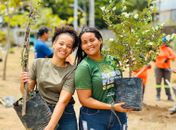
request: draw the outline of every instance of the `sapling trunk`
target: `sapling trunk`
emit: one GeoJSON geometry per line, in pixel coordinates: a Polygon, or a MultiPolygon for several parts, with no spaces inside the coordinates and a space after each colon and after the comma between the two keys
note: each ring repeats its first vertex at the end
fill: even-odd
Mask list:
{"type": "MultiPolygon", "coordinates": [[[[31,3],[29,17],[29,21],[26,29],[24,43],[22,53],[22,62],[21,60],[22,68],[23,73],[24,71],[27,72],[28,70],[28,66],[29,52],[30,48],[29,44],[30,30],[31,21],[30,17],[31,18],[33,13],[32,6],[32,0],[31,1],[31,3]]],[[[22,114],[23,115],[27,114],[26,113],[26,109],[27,95],[28,86],[27,82],[24,82],[24,88],[23,99],[22,114]]]]}

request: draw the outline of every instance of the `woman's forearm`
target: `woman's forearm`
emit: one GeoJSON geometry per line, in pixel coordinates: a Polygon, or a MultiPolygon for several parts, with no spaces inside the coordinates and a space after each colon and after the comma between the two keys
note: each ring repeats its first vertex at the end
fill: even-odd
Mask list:
{"type": "Polygon", "coordinates": [[[53,113],[49,122],[47,126],[47,129],[54,130],[58,123],[64,111],[67,104],[63,102],[58,102],[55,107],[53,113]]]}
{"type": "Polygon", "coordinates": [[[91,90],[77,90],[78,97],[80,101],[81,104],[86,107],[94,109],[110,110],[112,110],[112,109],[116,111],[123,112],[127,112],[127,109],[123,109],[122,106],[123,105],[125,104],[123,102],[119,103],[111,104],[105,103],[98,100],[97,100],[91,96],[92,94],[91,90]]]}
{"type": "Polygon", "coordinates": [[[91,97],[84,99],[84,101],[80,101],[83,106],[94,109],[99,109],[110,110],[111,108],[111,104],[104,103],[95,99],[91,97]]]}
{"type": "Polygon", "coordinates": [[[54,129],[58,123],[65,109],[72,97],[72,94],[71,93],[64,90],[62,90],[60,94],[59,100],[58,101],[55,107],[52,115],[50,120],[48,124],[44,130],[54,130],[54,129]]]}
{"type": "Polygon", "coordinates": [[[92,91],[90,90],[86,90],[78,89],[77,92],[78,97],[80,102],[83,106],[95,109],[102,109],[109,110],[111,109],[111,105],[106,103],[104,103],[100,101],[99,101],[92,97],[92,91]]]}
{"type": "MultiPolygon", "coordinates": [[[[28,93],[32,91],[34,88],[36,83],[33,79],[31,82],[30,80],[28,84],[27,87],[28,85],[27,91],[28,93]]],[[[24,91],[24,82],[21,82],[20,85],[20,91],[23,95],[24,91]]]]}

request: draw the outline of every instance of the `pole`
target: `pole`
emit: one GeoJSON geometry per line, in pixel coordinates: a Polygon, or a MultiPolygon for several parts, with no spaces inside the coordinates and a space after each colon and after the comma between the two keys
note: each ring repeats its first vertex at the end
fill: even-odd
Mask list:
{"type": "Polygon", "coordinates": [[[95,27],[95,18],[94,13],[95,15],[94,11],[95,13],[94,8],[94,0],[89,0],[89,26],[91,27],[95,27]]]}
{"type": "Polygon", "coordinates": [[[85,24],[87,27],[87,14],[86,1],[85,0],[83,4],[84,16],[85,24]]]}
{"type": "Polygon", "coordinates": [[[74,29],[77,30],[78,28],[78,0],[74,0],[74,29]]]}
{"type": "Polygon", "coordinates": [[[7,27],[7,35],[6,36],[7,40],[6,51],[4,59],[4,63],[3,74],[3,78],[1,79],[6,80],[6,75],[7,63],[9,51],[10,47],[11,47],[10,42],[10,24],[9,26],[10,22],[11,15],[9,13],[9,4],[8,6],[9,2],[8,2],[5,4],[6,6],[8,18],[7,27]]]}

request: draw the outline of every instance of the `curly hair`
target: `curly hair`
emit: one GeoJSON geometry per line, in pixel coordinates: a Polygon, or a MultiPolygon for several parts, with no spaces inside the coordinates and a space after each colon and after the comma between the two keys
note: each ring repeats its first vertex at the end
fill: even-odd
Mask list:
{"type": "Polygon", "coordinates": [[[55,28],[55,32],[53,37],[52,38],[52,43],[53,43],[57,40],[60,35],[66,33],[64,34],[68,34],[73,37],[74,41],[73,45],[73,49],[77,47],[78,45],[78,38],[77,33],[72,27],[68,26],[61,26],[63,27],[55,28]]]}

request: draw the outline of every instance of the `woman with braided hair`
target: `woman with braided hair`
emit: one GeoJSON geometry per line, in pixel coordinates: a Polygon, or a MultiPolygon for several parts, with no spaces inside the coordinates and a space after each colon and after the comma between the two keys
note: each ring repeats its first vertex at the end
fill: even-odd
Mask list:
{"type": "Polygon", "coordinates": [[[130,111],[129,109],[125,109],[122,107],[125,103],[124,102],[118,103],[114,103],[115,95],[114,78],[120,78],[122,75],[121,71],[118,67],[118,60],[110,55],[103,55],[101,51],[103,40],[101,35],[99,31],[95,28],[89,27],[84,27],[79,36],[80,43],[77,54],[78,60],[78,66],[76,70],[75,77],[75,86],[77,91],[78,97],[82,105],[80,112],[80,118],[79,122],[80,130],[127,130],[127,119],[126,112],[130,111]]]}

